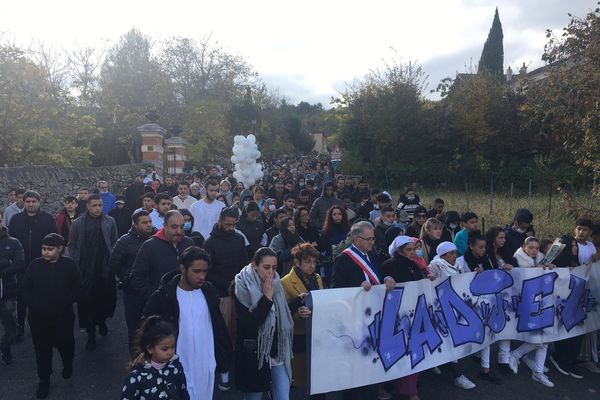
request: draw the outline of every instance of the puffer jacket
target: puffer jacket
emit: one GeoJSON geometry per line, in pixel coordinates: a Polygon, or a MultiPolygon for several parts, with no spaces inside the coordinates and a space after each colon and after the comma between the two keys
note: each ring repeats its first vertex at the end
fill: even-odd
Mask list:
{"type": "Polygon", "coordinates": [[[236,232],[224,232],[215,224],[209,238],[204,242],[204,247],[210,255],[212,265],[208,272],[207,280],[211,282],[218,290],[221,297],[227,297],[229,287],[235,276],[245,266],[249,263],[249,258],[246,249],[244,237],[236,232]]]}
{"type": "Polygon", "coordinates": [[[23,248],[18,240],[8,235],[6,227],[0,227],[0,300],[4,300],[15,299],[17,295],[17,274],[23,272],[25,268],[25,261],[23,248]]]}
{"type": "Polygon", "coordinates": [[[159,287],[160,281],[164,274],[174,271],[178,271],[179,267],[179,258],[185,249],[194,245],[194,241],[185,235],[175,248],[172,243],[167,240],[163,229],[160,229],[149,239],[142,244],[133,264],[128,282],[135,293],[146,299],[159,287]]]}
{"type": "MultiPolygon", "coordinates": [[[[132,292],[129,282],[129,276],[137,254],[141,246],[149,237],[140,235],[133,226],[129,231],[129,232],[118,239],[116,243],[109,259],[109,265],[110,271],[116,275],[123,284],[123,290],[127,292],[132,292]]],[[[151,235],[156,234],[155,228],[151,235]]]]}

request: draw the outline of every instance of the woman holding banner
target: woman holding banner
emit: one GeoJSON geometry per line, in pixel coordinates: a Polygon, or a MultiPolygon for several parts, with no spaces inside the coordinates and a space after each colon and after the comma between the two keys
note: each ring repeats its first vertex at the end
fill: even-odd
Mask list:
{"type": "MultiPolygon", "coordinates": [[[[307,382],[306,375],[307,366],[306,349],[306,333],[305,320],[310,314],[310,309],[304,305],[304,298],[310,291],[324,289],[323,283],[321,278],[315,271],[318,259],[320,254],[314,246],[308,243],[303,243],[294,247],[291,252],[294,260],[294,265],[290,271],[281,281],[290,310],[294,320],[294,333],[292,349],[293,349],[292,369],[294,378],[293,383],[295,387],[305,387],[307,382]]],[[[324,399],[325,395],[315,395],[310,398],[317,399],[324,399]]]]}
{"type": "MultiPolygon", "coordinates": [[[[390,276],[398,283],[416,281],[426,278],[419,266],[413,261],[415,254],[415,244],[412,237],[405,236],[397,236],[389,247],[389,253],[391,258],[385,261],[382,265],[382,272],[384,276],[390,276]]],[[[415,374],[409,375],[393,381],[394,387],[398,395],[405,396],[410,400],[419,400],[417,387],[418,373],[415,374]]]]}

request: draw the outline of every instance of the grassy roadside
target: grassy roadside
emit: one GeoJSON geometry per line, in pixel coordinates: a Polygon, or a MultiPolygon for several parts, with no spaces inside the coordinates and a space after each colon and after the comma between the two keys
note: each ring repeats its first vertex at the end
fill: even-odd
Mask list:
{"type": "MultiPolygon", "coordinates": [[[[516,208],[529,208],[534,214],[534,224],[537,236],[541,239],[552,239],[561,235],[573,233],[575,220],[580,216],[586,215],[598,221],[600,217],[600,213],[594,210],[600,210],[600,199],[581,195],[574,197],[571,202],[557,194],[553,194],[552,198],[547,194],[532,194],[530,208],[528,196],[517,195],[510,199],[510,193],[494,193],[490,208],[490,193],[476,192],[469,192],[468,197],[464,191],[434,190],[426,188],[421,188],[417,191],[422,203],[428,209],[435,198],[442,198],[445,202],[445,211],[454,210],[460,213],[470,210],[476,213],[480,219],[480,227],[488,228],[495,225],[504,226],[512,221],[516,208]]],[[[398,202],[400,191],[391,191],[395,206],[398,202]]]]}

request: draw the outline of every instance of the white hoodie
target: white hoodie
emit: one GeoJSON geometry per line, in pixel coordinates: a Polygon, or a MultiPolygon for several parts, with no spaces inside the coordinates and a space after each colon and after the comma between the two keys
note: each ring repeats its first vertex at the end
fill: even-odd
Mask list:
{"type": "Polygon", "coordinates": [[[543,253],[539,252],[535,258],[535,259],[530,256],[526,254],[522,247],[515,252],[514,257],[517,261],[518,266],[523,268],[524,267],[541,267],[540,263],[544,257],[543,253]]]}
{"type": "Polygon", "coordinates": [[[437,278],[445,278],[463,273],[470,272],[468,269],[466,270],[457,262],[453,265],[436,255],[429,265],[430,270],[432,275],[433,275],[437,278]]]}

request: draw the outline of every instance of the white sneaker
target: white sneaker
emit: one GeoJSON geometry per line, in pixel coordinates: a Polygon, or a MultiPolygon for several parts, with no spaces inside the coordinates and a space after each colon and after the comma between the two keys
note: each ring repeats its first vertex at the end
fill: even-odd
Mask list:
{"type": "Polygon", "coordinates": [[[544,374],[543,373],[537,374],[539,373],[532,373],[531,378],[535,381],[539,382],[546,386],[551,388],[554,387],[554,383],[550,381],[548,377],[544,374]]]}
{"type": "Polygon", "coordinates": [[[515,375],[516,373],[517,375],[518,371],[519,360],[512,355],[512,352],[509,357],[509,360],[508,365],[515,375]]]}
{"type": "Polygon", "coordinates": [[[455,386],[456,386],[465,390],[469,390],[473,389],[477,386],[465,376],[461,375],[462,376],[457,377],[454,382],[455,386]]]}

